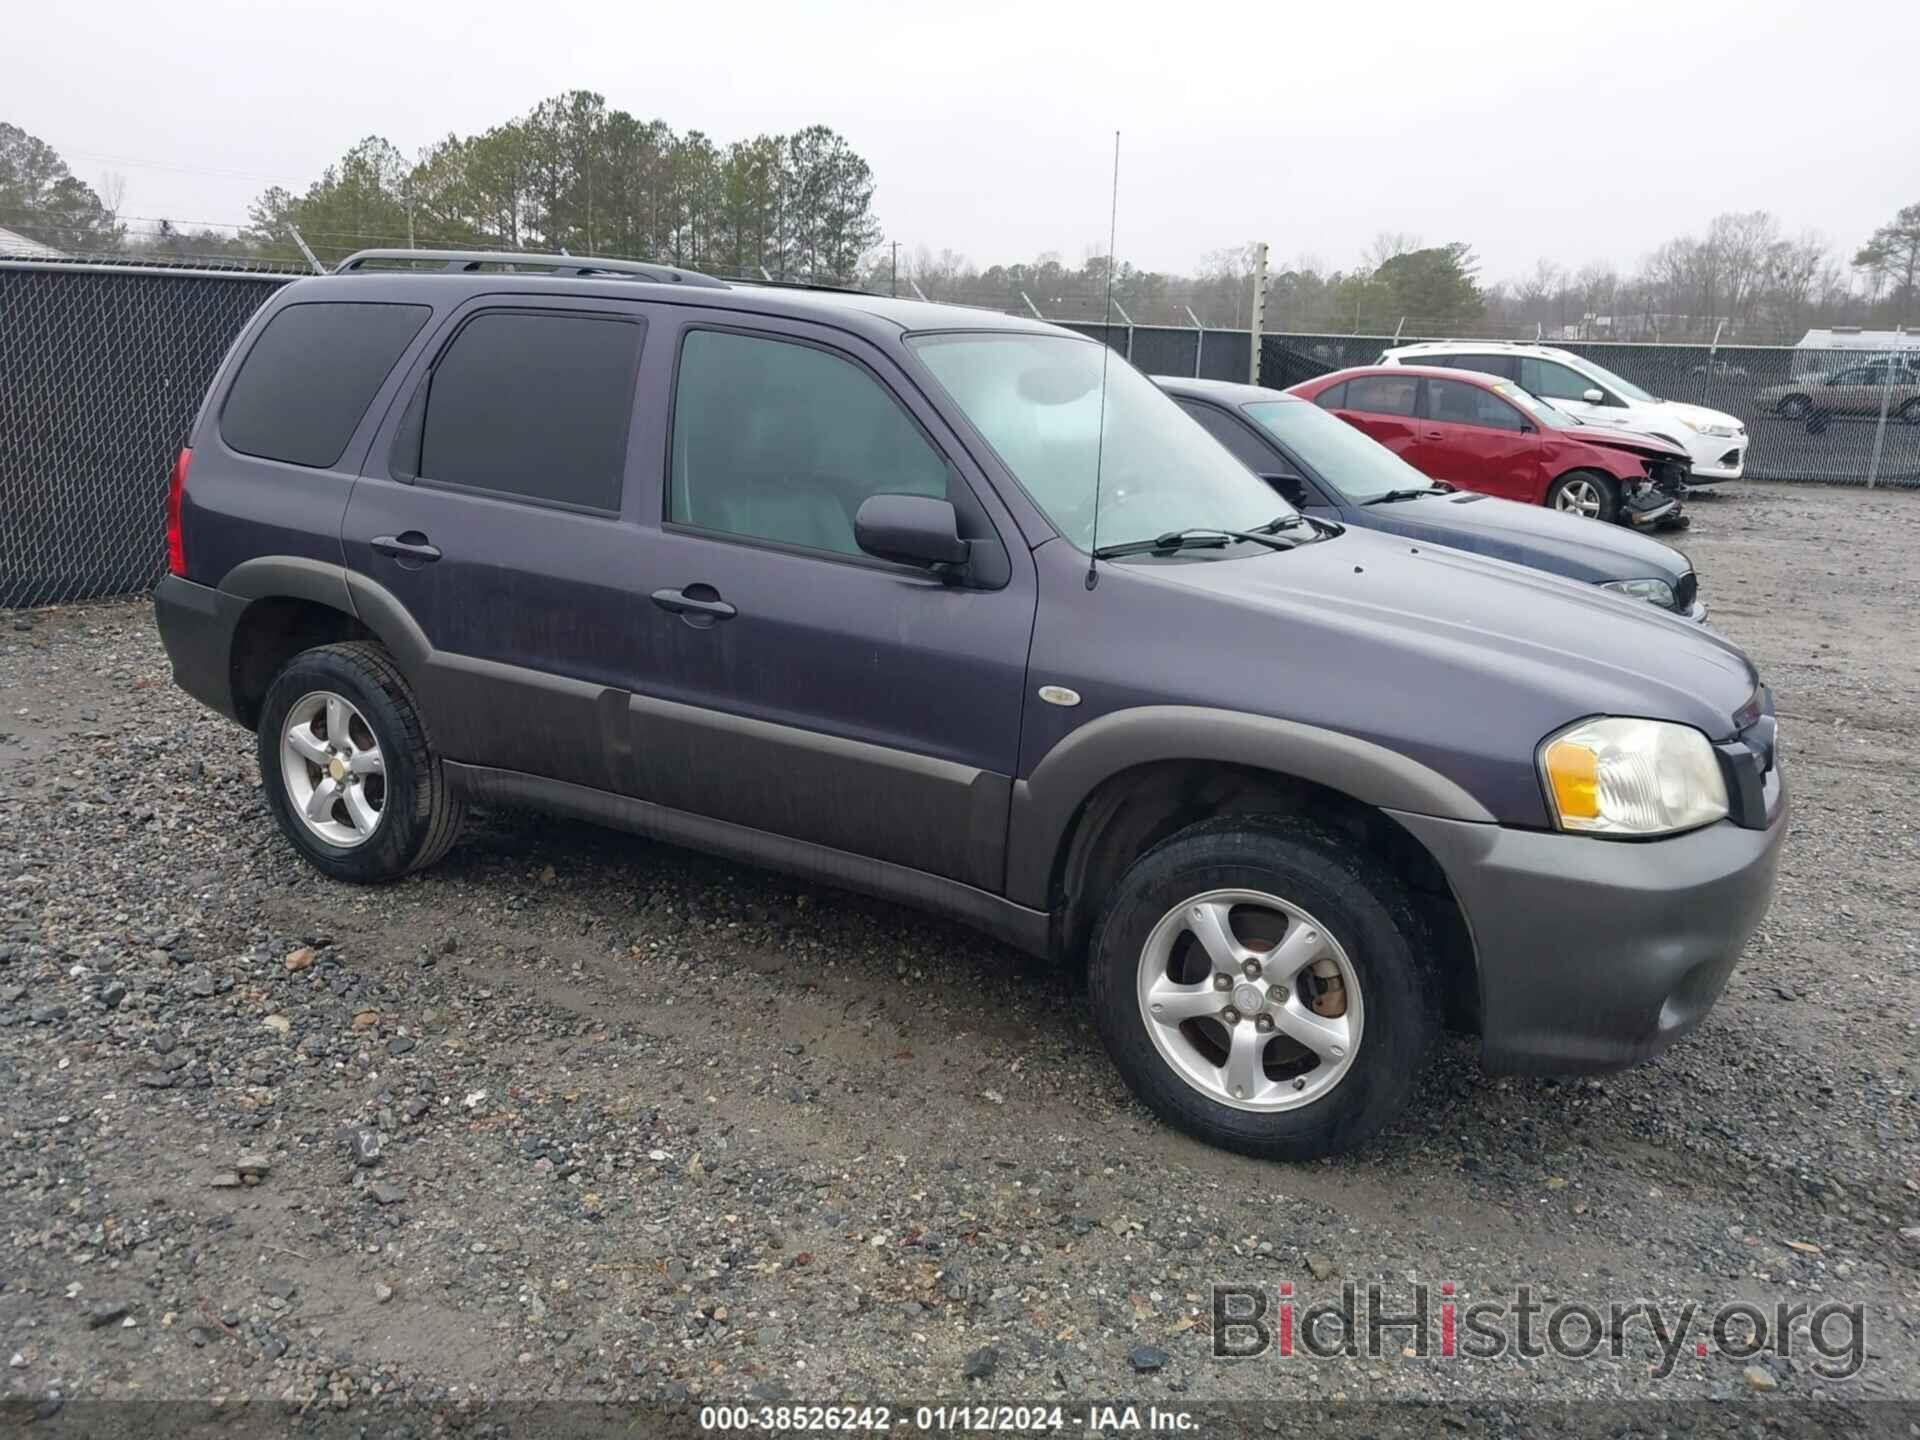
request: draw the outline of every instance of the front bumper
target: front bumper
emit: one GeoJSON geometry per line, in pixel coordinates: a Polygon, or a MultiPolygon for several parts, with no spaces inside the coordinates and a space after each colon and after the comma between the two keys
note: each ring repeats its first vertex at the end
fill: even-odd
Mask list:
{"type": "Polygon", "coordinates": [[[153,593],[156,623],[163,646],[171,663],[176,684],[187,693],[228,718],[238,721],[231,677],[234,633],[248,600],[168,574],[159,581],[153,593]]]}
{"type": "Polygon", "coordinates": [[[1732,437],[1717,437],[1693,434],[1684,442],[1693,461],[1688,484],[1698,485],[1742,478],[1751,439],[1743,428],[1732,437]]]}
{"type": "Polygon", "coordinates": [[[1655,1055],[1696,1026],[1710,1010],[1770,901],[1787,825],[1786,796],[1775,779],[1766,829],[1746,829],[1727,820],[1680,837],[1635,843],[1462,822],[1396,812],[1396,818],[1435,855],[1466,915],[1478,964],[1483,1063],[1489,1071],[1575,1073],[1621,1068],[1655,1055]]]}

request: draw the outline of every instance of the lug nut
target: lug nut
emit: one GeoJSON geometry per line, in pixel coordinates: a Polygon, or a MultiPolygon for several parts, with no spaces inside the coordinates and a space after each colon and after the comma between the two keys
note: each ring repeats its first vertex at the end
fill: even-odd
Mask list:
{"type": "Polygon", "coordinates": [[[1225,1023],[1230,1025],[1238,1022],[1241,1017],[1235,1009],[1229,1007],[1221,1012],[1221,1018],[1225,1023]]]}
{"type": "Polygon", "coordinates": [[[1263,1014],[1256,1018],[1256,1025],[1258,1029],[1264,1032],[1271,1031],[1274,1027],[1274,1023],[1271,1017],[1263,1014]]]}
{"type": "Polygon", "coordinates": [[[1213,985],[1216,990],[1225,991],[1232,989],[1232,982],[1231,977],[1223,973],[1214,975],[1213,985]]]}
{"type": "Polygon", "coordinates": [[[1256,980],[1260,978],[1261,970],[1257,962],[1249,960],[1243,966],[1243,973],[1248,980],[1256,980]]]}

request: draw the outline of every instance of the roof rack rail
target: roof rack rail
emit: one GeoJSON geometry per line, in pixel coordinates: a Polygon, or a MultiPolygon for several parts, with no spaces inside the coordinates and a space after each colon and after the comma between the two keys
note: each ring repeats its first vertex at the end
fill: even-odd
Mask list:
{"type": "Polygon", "coordinates": [[[759,287],[860,295],[876,298],[875,292],[861,289],[855,286],[805,280],[742,276],[727,283],[759,287]]]}
{"type": "Polygon", "coordinates": [[[410,268],[419,273],[473,274],[494,267],[535,268],[550,274],[575,277],[612,276],[666,283],[681,283],[711,288],[731,288],[726,281],[695,271],[664,265],[621,259],[524,252],[376,248],[359,251],[343,259],[333,273],[366,273],[393,268],[410,268]]]}

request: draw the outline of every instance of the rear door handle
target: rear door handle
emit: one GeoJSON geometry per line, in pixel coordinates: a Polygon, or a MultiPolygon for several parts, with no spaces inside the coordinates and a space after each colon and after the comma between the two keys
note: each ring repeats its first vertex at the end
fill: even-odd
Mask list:
{"type": "Polygon", "coordinates": [[[431,544],[422,532],[410,530],[396,536],[378,536],[371,541],[371,547],[376,552],[396,559],[405,564],[410,561],[416,565],[439,560],[442,555],[440,549],[431,544]]]}
{"type": "Polygon", "coordinates": [[[1431,429],[1423,432],[1423,438],[1434,440],[1445,439],[1445,432],[1437,429],[1431,429]]]}
{"type": "Polygon", "coordinates": [[[662,609],[688,618],[690,622],[697,623],[696,617],[704,617],[708,622],[733,618],[737,613],[736,607],[722,600],[712,586],[698,583],[681,589],[665,588],[652,593],[651,600],[662,609]]]}

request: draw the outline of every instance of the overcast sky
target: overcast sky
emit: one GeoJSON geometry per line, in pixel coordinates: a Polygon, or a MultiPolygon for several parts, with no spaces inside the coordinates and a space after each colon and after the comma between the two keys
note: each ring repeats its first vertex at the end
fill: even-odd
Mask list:
{"type": "Polygon", "coordinates": [[[1489,280],[1518,276],[1544,254],[1570,266],[1601,258],[1630,268],[1651,247],[1728,209],[1772,209],[1788,231],[1819,230],[1846,255],[1902,205],[1920,202],[1920,2],[1899,0],[1814,4],[1758,0],[1645,0],[1205,4],[901,3],[557,4],[343,0],[310,10],[261,0],[204,0],[184,9],[134,0],[86,0],[86,4],[17,6],[8,23],[1,117],[50,142],[84,180],[125,177],[124,213],[194,222],[244,221],[249,199],[270,183],[300,189],[359,136],[378,132],[409,154],[450,131],[477,132],[564,88],[597,89],[612,105],[723,141],[826,122],[873,163],[877,212],[890,240],[960,251],[980,264],[1105,247],[1112,131],[1122,131],[1119,252],[1146,268],[1189,271],[1208,250],[1264,238],[1281,262],[1303,254],[1343,267],[1383,230],[1475,244],[1489,280]]]}

